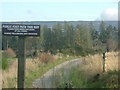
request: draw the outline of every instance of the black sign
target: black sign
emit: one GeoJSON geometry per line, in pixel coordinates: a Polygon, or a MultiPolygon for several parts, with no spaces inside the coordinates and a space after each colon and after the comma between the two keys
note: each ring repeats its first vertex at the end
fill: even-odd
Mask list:
{"type": "Polygon", "coordinates": [[[20,24],[2,24],[2,34],[6,36],[40,36],[40,25],[34,25],[20,24]]]}

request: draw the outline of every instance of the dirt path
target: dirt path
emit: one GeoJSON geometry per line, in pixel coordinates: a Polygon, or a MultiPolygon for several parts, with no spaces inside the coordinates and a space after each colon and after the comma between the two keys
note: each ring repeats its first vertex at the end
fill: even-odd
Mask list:
{"type": "Polygon", "coordinates": [[[71,74],[71,70],[79,65],[79,63],[83,60],[81,59],[75,59],[73,60],[67,61],[59,65],[58,65],[52,69],[51,69],[46,73],[38,79],[33,82],[33,87],[38,88],[56,88],[60,83],[66,81],[64,82],[69,82],[69,79],[71,74]]]}

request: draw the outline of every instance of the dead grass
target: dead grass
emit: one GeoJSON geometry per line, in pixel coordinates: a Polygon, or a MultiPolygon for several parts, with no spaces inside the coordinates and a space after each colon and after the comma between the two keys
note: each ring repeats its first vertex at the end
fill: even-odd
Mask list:
{"type": "Polygon", "coordinates": [[[90,56],[83,59],[81,64],[79,66],[79,71],[84,72],[84,73],[86,76],[86,78],[89,78],[95,74],[100,73],[98,72],[102,72],[102,62],[101,58],[102,60],[101,55],[93,55],[95,56],[90,56]]]}
{"type": "MultiPolygon", "coordinates": [[[[2,87],[5,88],[16,88],[17,86],[17,75],[18,61],[12,61],[11,65],[10,66],[7,70],[2,70],[2,77],[3,75],[2,80],[2,87]]],[[[44,60],[46,64],[50,63],[58,59],[60,57],[58,56],[53,56],[49,54],[42,54],[40,55],[39,56],[39,57],[33,59],[31,58],[32,59],[27,59],[26,62],[26,76],[30,73],[28,72],[33,72],[35,70],[39,67],[43,65],[44,64],[44,60]]]]}
{"type": "Polygon", "coordinates": [[[118,52],[114,53],[116,52],[110,52],[112,53],[107,53],[106,61],[106,65],[105,65],[107,73],[109,71],[113,71],[114,70],[118,71],[118,52]]]}
{"type": "Polygon", "coordinates": [[[49,63],[53,63],[55,60],[54,56],[50,55],[52,54],[47,53],[43,53],[39,55],[39,60],[43,63],[48,64],[49,63]]]}
{"type": "MultiPolygon", "coordinates": [[[[3,88],[8,88],[12,87],[13,88],[17,88],[17,82],[16,84],[17,80],[17,73],[18,65],[18,61],[14,61],[14,63],[13,61],[9,69],[7,70],[3,70],[2,73],[3,77],[2,80],[3,88]]],[[[26,74],[27,76],[29,72],[33,72],[40,64],[41,66],[41,63],[39,59],[27,59],[26,62],[26,74]]]]}
{"type": "MultiPolygon", "coordinates": [[[[87,74],[85,74],[88,78],[98,73],[102,73],[102,56],[98,54],[99,55],[90,56],[83,59],[85,60],[82,60],[82,62],[79,67],[79,70],[83,72],[83,71],[87,74]]],[[[18,68],[17,63],[18,63],[17,61],[13,61],[8,70],[3,70],[2,73],[2,87],[5,88],[10,88],[17,87],[17,66],[18,68]]],[[[43,55],[39,56],[39,58],[31,59],[27,59],[26,62],[26,74],[27,76],[29,72],[32,72],[42,65],[43,65],[43,63],[41,59],[45,59],[44,60],[47,58],[50,57],[52,58],[47,60],[50,60],[55,59],[52,61],[57,60],[63,56],[58,55],[56,56],[49,56],[51,55],[45,54],[46,55],[42,54],[43,55]],[[48,55],[48,57],[46,56],[48,55]]],[[[110,52],[112,53],[107,53],[106,66],[106,71],[114,70],[118,70],[118,53],[114,52],[110,52]]]]}
{"type": "Polygon", "coordinates": [[[16,87],[17,85],[16,86],[15,80],[17,77],[17,61],[14,61],[11,66],[10,66],[8,70],[2,70],[2,86],[3,88],[16,87]],[[12,81],[12,85],[11,83],[12,81]]]}
{"type": "MultiPolygon", "coordinates": [[[[89,56],[83,59],[81,64],[79,66],[79,71],[84,72],[86,76],[86,77],[90,78],[90,77],[95,75],[99,73],[103,74],[102,73],[103,69],[102,68],[103,64],[102,63],[102,55],[98,54],[97,55],[91,56],[89,56]]],[[[118,71],[118,52],[112,52],[105,54],[107,55],[105,67],[106,72],[115,70],[118,71]]]]}
{"type": "Polygon", "coordinates": [[[8,48],[7,50],[3,51],[3,55],[5,55],[5,57],[12,57],[10,58],[15,57],[16,57],[16,54],[12,48],[8,48]]]}
{"type": "MultiPolygon", "coordinates": [[[[17,82],[16,84],[17,80],[17,72],[18,64],[17,66],[18,62],[16,61],[14,61],[11,65],[9,69],[4,71],[3,69],[2,73],[3,77],[2,78],[2,85],[3,83],[2,87],[5,88],[11,88],[9,87],[16,88],[17,86],[17,82]],[[12,83],[12,84],[11,85],[11,83],[12,83]]],[[[26,61],[26,74],[27,76],[28,72],[30,72],[34,70],[35,70],[35,69],[38,65],[40,63],[36,61],[38,60],[34,60],[34,61],[31,59],[27,60],[26,61]],[[36,64],[36,62],[37,62],[37,63],[36,64]]]]}

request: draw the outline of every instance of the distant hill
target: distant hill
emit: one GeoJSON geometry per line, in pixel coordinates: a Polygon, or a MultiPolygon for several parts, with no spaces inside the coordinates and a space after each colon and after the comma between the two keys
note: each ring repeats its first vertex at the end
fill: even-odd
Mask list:
{"type": "MultiPolygon", "coordinates": [[[[34,24],[47,25],[48,27],[52,27],[54,24],[59,23],[62,25],[63,25],[65,21],[25,21],[23,22],[2,22],[0,23],[7,24],[11,24],[9,23],[14,24],[20,24],[24,23],[25,24],[34,24]]],[[[66,21],[70,24],[73,24],[75,26],[78,24],[82,24],[89,25],[90,23],[91,22],[92,22],[95,28],[99,31],[99,26],[101,22],[102,21],[66,21]]],[[[104,21],[106,25],[106,26],[111,25],[116,27],[117,29],[118,27],[118,22],[116,21],[104,21]]]]}

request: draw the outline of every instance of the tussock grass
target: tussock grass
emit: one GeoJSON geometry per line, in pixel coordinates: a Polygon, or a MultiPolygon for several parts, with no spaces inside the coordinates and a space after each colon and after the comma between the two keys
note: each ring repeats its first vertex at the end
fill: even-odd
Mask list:
{"type": "Polygon", "coordinates": [[[51,54],[47,53],[43,53],[39,55],[39,60],[43,63],[45,64],[52,63],[55,61],[54,55],[53,57],[51,54]]]}
{"type": "Polygon", "coordinates": [[[87,79],[85,80],[89,79],[98,73],[102,73],[102,59],[101,55],[97,54],[97,55],[85,57],[82,61],[82,64],[81,62],[78,69],[80,73],[81,72],[83,75],[81,76],[85,76],[83,77],[87,79]]]}
{"type": "Polygon", "coordinates": [[[106,69],[107,72],[115,70],[116,71],[118,71],[118,52],[110,52],[112,53],[107,53],[106,62],[106,67],[105,65],[106,69]]]}
{"type": "MultiPolygon", "coordinates": [[[[91,80],[95,75],[99,73],[101,75],[103,75],[110,71],[116,70],[117,72],[118,70],[118,52],[109,52],[111,53],[107,53],[106,64],[106,73],[103,73],[102,70],[102,55],[99,54],[92,56],[85,57],[82,61],[83,62],[79,65],[79,69],[78,67],[80,73],[81,73],[83,74],[79,77],[81,77],[82,79],[83,75],[86,80],[85,83],[87,80],[91,80]]],[[[30,58],[26,60],[26,87],[28,88],[32,87],[32,82],[36,79],[38,78],[50,69],[59,64],[64,62],[65,61],[70,60],[75,58],[77,57],[71,57],[60,59],[61,57],[61,55],[59,59],[59,56],[53,56],[52,58],[54,59],[51,63],[47,64],[43,63],[40,58],[37,58],[32,59],[30,58]]],[[[2,73],[2,87],[5,88],[16,88],[17,86],[17,67],[18,69],[17,62],[18,64],[17,60],[16,60],[12,61],[12,62],[10,66],[7,70],[3,70],[2,73]]],[[[45,57],[41,57],[41,58],[45,58],[46,56],[48,55],[42,55],[45,56],[45,57]]],[[[114,77],[116,77],[115,75],[114,77]]],[[[0,78],[1,80],[1,76],[0,78]]],[[[77,80],[76,78],[75,80],[77,80]]]]}
{"type": "Polygon", "coordinates": [[[97,87],[95,88],[100,87],[100,88],[104,87],[102,88],[106,87],[104,88],[108,87],[106,88],[111,87],[119,87],[117,86],[118,84],[118,74],[117,74],[119,70],[118,69],[118,52],[108,52],[110,53],[106,53],[107,58],[106,56],[105,67],[105,72],[103,72],[102,56],[103,55],[99,54],[93,56],[89,56],[83,59],[81,64],[79,66],[79,72],[82,73],[82,77],[84,78],[83,83],[84,81],[89,82],[84,86],[89,87],[97,87]]]}
{"type": "Polygon", "coordinates": [[[71,60],[76,58],[78,57],[70,57],[68,58],[63,58],[56,61],[52,63],[48,64],[46,64],[42,63],[41,66],[40,66],[32,72],[28,72],[30,73],[26,76],[26,88],[32,88],[33,87],[32,84],[33,81],[41,76],[49,70],[56,66],[57,65],[58,65],[68,60],[71,60]]]}
{"type": "MultiPolygon", "coordinates": [[[[76,57],[62,58],[62,56],[59,57],[59,55],[54,56],[50,55],[48,55],[48,58],[46,53],[45,55],[41,54],[41,56],[37,57],[33,59],[34,58],[27,58],[26,61],[26,87],[28,88],[32,87],[32,82],[36,79],[38,78],[50,69],[59,64],[67,60],[70,60],[75,58],[76,57]],[[50,57],[53,59],[50,61],[47,62],[49,63],[44,63],[44,61],[40,60],[44,58],[45,61],[45,59],[49,60],[51,59],[47,59],[50,57]]],[[[13,59],[10,64],[10,67],[8,69],[4,70],[2,70],[2,77],[3,75],[2,80],[2,87],[5,88],[17,88],[17,77],[18,61],[16,60],[13,61],[13,59]]]]}
{"type": "Polygon", "coordinates": [[[14,61],[7,70],[2,70],[2,87],[4,88],[8,88],[13,87],[13,88],[17,87],[17,82],[16,84],[17,78],[17,68],[18,64],[17,66],[17,61],[14,61]]]}
{"type": "MultiPolygon", "coordinates": [[[[83,70],[87,72],[89,72],[89,74],[101,73],[102,71],[103,64],[102,61],[103,63],[102,55],[100,54],[96,54],[98,55],[90,56],[89,56],[83,59],[81,64],[79,65],[79,69],[80,71],[83,70]]],[[[118,71],[118,52],[109,52],[111,53],[107,53],[106,56],[105,66],[106,72],[115,70],[118,71]]]]}
{"type": "Polygon", "coordinates": [[[103,59],[101,54],[93,55],[95,56],[90,56],[90,55],[84,58],[83,59],[81,63],[79,64],[78,68],[73,69],[71,77],[69,81],[71,82],[66,82],[62,84],[59,86],[57,87],[64,88],[71,88],[71,87],[72,86],[72,88],[117,88],[119,87],[118,84],[118,72],[119,74],[118,67],[118,52],[109,52],[111,53],[107,53],[106,56],[107,56],[106,61],[105,69],[106,69],[104,73],[103,70],[103,59]],[[68,85],[72,85],[70,86],[68,85]]]}
{"type": "MultiPolygon", "coordinates": [[[[17,82],[17,75],[18,65],[18,61],[16,60],[17,61],[12,61],[10,67],[6,70],[2,70],[2,77],[3,75],[2,79],[3,87],[7,88],[12,87],[17,87],[17,83],[13,83],[13,82],[17,82]],[[13,84],[10,84],[11,83],[13,84]]],[[[30,74],[28,73],[33,71],[42,63],[37,59],[33,59],[35,60],[31,59],[27,59],[26,62],[26,75],[30,74]]]]}

